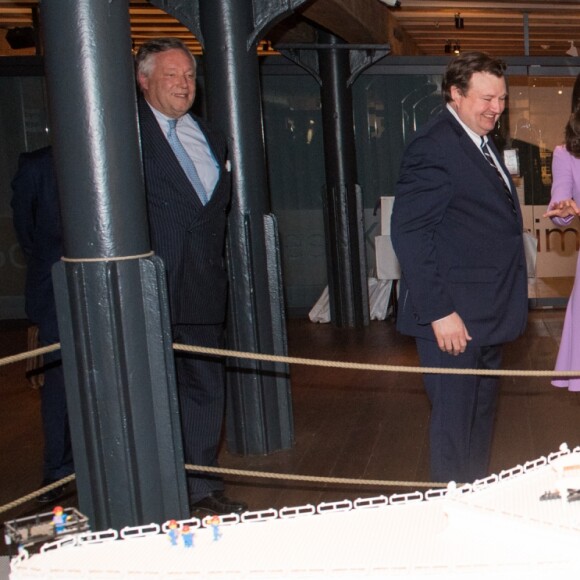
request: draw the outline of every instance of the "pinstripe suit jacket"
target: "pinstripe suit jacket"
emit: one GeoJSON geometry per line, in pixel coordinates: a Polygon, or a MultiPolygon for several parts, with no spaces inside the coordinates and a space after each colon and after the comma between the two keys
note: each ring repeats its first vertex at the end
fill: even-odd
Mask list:
{"type": "Polygon", "coordinates": [[[163,260],[166,268],[172,324],[222,324],[225,319],[227,296],[227,273],[225,267],[224,253],[226,221],[230,198],[231,174],[226,166],[227,146],[225,138],[210,129],[201,119],[194,117],[203,132],[220,167],[219,179],[208,203],[204,207],[174,154],[153,113],[141,96],[138,104],[144,173],[152,248],[163,260]]]}

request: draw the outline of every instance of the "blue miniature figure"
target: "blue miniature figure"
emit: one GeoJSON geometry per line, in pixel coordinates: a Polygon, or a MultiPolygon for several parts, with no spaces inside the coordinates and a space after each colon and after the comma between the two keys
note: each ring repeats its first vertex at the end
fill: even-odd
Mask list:
{"type": "Polygon", "coordinates": [[[184,525],[181,531],[181,536],[183,540],[184,547],[187,548],[191,548],[193,547],[193,543],[194,535],[192,530],[191,530],[189,525],[185,524],[184,525]]]}
{"type": "Polygon", "coordinates": [[[169,537],[171,544],[171,545],[176,546],[178,542],[178,539],[180,534],[179,529],[175,520],[170,520],[168,527],[168,531],[167,533],[169,537]]]}
{"type": "Polygon", "coordinates": [[[221,521],[218,515],[215,515],[208,519],[209,526],[210,525],[211,525],[213,532],[213,542],[218,541],[221,537],[221,533],[219,527],[221,521]]]}
{"type": "Polygon", "coordinates": [[[65,531],[65,525],[67,518],[62,507],[57,505],[53,510],[53,514],[52,523],[54,527],[55,532],[58,533],[65,531]]]}

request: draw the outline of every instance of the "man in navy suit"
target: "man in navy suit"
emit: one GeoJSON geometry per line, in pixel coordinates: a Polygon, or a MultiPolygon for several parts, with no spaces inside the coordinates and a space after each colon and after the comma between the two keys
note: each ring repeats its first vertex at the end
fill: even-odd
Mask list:
{"type": "MultiPolygon", "coordinates": [[[[138,102],[144,172],[152,248],[163,260],[166,268],[173,339],[177,343],[223,348],[228,281],[224,258],[226,220],[230,200],[231,178],[225,138],[213,130],[201,119],[189,113],[195,99],[196,61],[183,42],[173,38],[159,38],[143,44],[136,55],[137,78],[142,95],[138,102]]],[[[220,358],[178,354],[175,359],[185,458],[186,463],[216,466],[225,405],[225,384],[224,361],[220,358]]],[[[193,510],[216,514],[239,513],[246,509],[245,504],[228,499],[224,494],[222,478],[189,474],[188,481],[190,503],[193,510]]]]}
{"type": "MultiPolygon", "coordinates": [[[[18,170],[11,183],[13,191],[12,202],[14,227],[22,250],[27,259],[27,269],[25,291],[25,307],[27,316],[32,323],[38,326],[40,345],[45,346],[59,342],[56,308],[51,273],[52,266],[62,257],[62,237],[57,185],[52,156],[52,148],[46,147],[40,150],[20,154],[18,170]]],[[[59,353],[44,354],[44,382],[41,388],[41,411],[44,441],[43,487],[74,473],[63,372],[59,353]]],[[[64,485],[41,494],[37,499],[41,504],[56,500],[64,493],[64,485]]]]}
{"type": "MultiPolygon", "coordinates": [[[[522,235],[523,223],[514,185],[498,151],[488,137],[505,108],[507,95],[504,63],[481,52],[463,53],[448,65],[443,81],[446,109],[419,130],[405,152],[396,188],[392,220],[393,244],[402,268],[397,328],[403,333],[415,337],[422,366],[461,369],[499,369],[501,362],[501,345],[522,335],[527,321],[527,276],[522,235]]],[[[498,378],[493,376],[425,373],[423,381],[432,406],[430,424],[431,477],[433,481],[469,482],[487,475],[498,391],[498,378]]]]}

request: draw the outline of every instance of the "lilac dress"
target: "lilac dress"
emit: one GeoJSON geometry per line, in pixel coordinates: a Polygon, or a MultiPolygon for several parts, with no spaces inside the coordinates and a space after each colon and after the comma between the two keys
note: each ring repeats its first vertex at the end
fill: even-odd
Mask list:
{"type": "MultiPolygon", "coordinates": [[[[565,371],[580,370],[580,261],[577,261],[575,281],[568,303],[563,328],[555,369],[565,371]]],[[[572,198],[580,207],[580,159],[576,158],[569,153],[564,146],[559,146],[554,149],[552,167],[553,182],[551,192],[551,202],[560,201],[572,198]]],[[[580,391],[580,373],[578,377],[566,377],[552,381],[553,386],[566,387],[571,391],[580,391]]],[[[557,226],[567,226],[575,219],[574,215],[566,218],[551,218],[557,226]]]]}

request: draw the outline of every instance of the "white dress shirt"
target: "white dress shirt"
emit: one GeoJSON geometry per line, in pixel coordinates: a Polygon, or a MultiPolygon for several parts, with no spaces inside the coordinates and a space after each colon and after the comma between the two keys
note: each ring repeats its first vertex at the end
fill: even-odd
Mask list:
{"type": "MultiPolygon", "coordinates": [[[[483,156],[485,157],[482,150],[482,137],[469,128],[459,117],[456,111],[447,103],[447,108],[462,126],[470,138],[471,138],[478,148],[483,156]]],[[[503,178],[509,190],[511,190],[510,182],[493,152],[489,146],[488,150],[493,160],[496,167],[503,178]]],[[[487,135],[483,136],[484,144],[487,145],[488,139],[487,135]]]]}
{"type": "MultiPolygon", "coordinates": [[[[179,139],[190,157],[194,163],[198,174],[206,191],[209,200],[219,178],[219,166],[200,127],[190,115],[187,114],[178,119],[176,126],[176,131],[179,139]]],[[[164,135],[167,137],[168,129],[168,122],[169,118],[150,105],[164,135]]]]}

